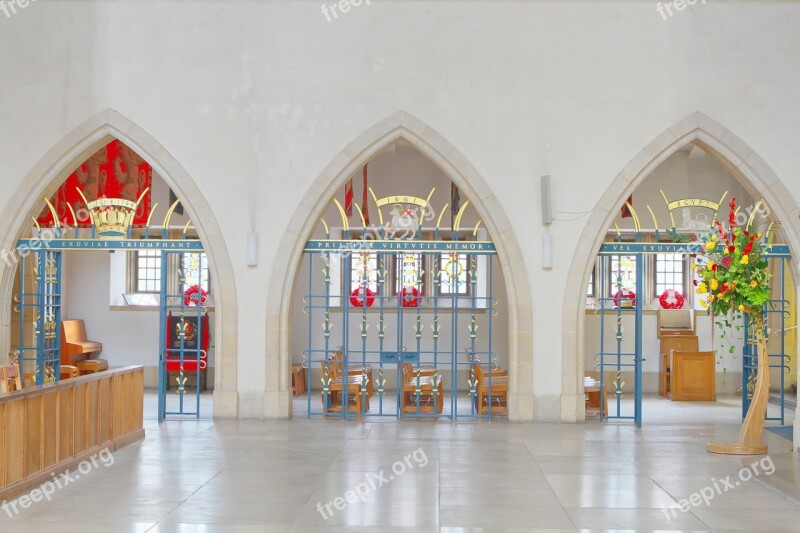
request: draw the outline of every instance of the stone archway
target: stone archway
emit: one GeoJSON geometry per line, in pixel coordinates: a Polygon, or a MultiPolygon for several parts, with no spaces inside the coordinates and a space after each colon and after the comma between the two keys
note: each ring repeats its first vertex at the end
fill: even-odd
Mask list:
{"type": "Polygon", "coordinates": [[[265,418],[286,418],[291,416],[290,368],[291,364],[289,349],[292,296],[305,243],[331,198],[358,169],[384,148],[401,138],[412,144],[435,163],[463,192],[473,203],[495,243],[505,279],[509,309],[509,366],[510,376],[509,421],[533,421],[533,325],[531,292],[521,250],[514,230],[489,186],[462,154],[429,126],[401,110],[374,125],[340,152],[322,172],[305,194],[294,214],[281,241],[270,279],[267,314],[265,418]]]}
{"type": "MultiPolygon", "coordinates": [[[[702,113],[695,112],[661,134],[632,159],[623,171],[619,173],[597,204],[585,226],[570,267],[568,279],[581,279],[581,283],[568,284],[563,305],[563,331],[562,346],[563,360],[561,421],[572,422],[585,420],[583,384],[585,354],[584,335],[585,287],[590,275],[594,258],[615,215],[618,207],[654,169],[680,148],[692,142],[713,155],[732,173],[754,198],[764,198],[770,208],[783,223],[783,237],[795,254],[800,248],[800,228],[797,224],[797,207],[785,186],[764,160],[735,135],[720,124],[702,113]]],[[[792,262],[793,279],[798,279],[798,263],[792,262]]]]}
{"type": "MultiPolygon", "coordinates": [[[[136,124],[110,108],[94,116],[70,132],[48,151],[22,180],[9,199],[9,208],[0,217],[0,248],[12,250],[32,217],[41,210],[43,198],[50,197],[57,188],[77,166],[112,139],[119,139],[135,151],[149,163],[185,203],[205,246],[213,272],[214,293],[218,295],[215,301],[218,318],[215,325],[216,353],[214,403],[214,418],[236,418],[238,414],[237,369],[237,314],[236,293],[231,260],[219,226],[208,203],[191,177],[176,159],[152,137],[136,124]]],[[[0,262],[0,331],[5,345],[1,347],[8,354],[11,300],[16,268],[0,262]]]]}

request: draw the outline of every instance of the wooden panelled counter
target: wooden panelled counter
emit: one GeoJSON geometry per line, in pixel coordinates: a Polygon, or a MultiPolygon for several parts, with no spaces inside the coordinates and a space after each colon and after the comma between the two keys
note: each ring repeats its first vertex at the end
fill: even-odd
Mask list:
{"type": "Polygon", "coordinates": [[[128,366],[14,392],[0,394],[0,501],[9,500],[51,479],[52,475],[74,469],[79,463],[106,448],[112,452],[128,444],[144,438],[143,419],[143,366],[128,366]]]}

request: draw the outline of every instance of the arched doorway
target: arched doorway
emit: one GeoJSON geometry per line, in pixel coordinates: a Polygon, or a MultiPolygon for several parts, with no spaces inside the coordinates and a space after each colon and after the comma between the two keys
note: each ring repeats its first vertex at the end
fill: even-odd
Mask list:
{"type": "MultiPolygon", "coordinates": [[[[230,259],[216,221],[202,194],[183,168],[162,146],[135,124],[112,110],[106,110],[90,119],[61,140],[21,182],[14,194],[11,203],[16,209],[6,211],[0,221],[1,234],[5,236],[4,247],[14,249],[18,240],[26,236],[32,218],[40,213],[44,198],[50,198],[76,167],[114,139],[118,139],[142,157],[186,205],[187,216],[191,218],[199,236],[206,244],[210,269],[216,273],[212,280],[213,291],[219,296],[215,301],[217,319],[213,331],[218,355],[214,371],[214,417],[236,417],[238,412],[236,385],[236,324],[235,286],[232,277],[230,259]]],[[[2,263],[0,267],[0,310],[4,332],[6,354],[10,348],[10,328],[16,264],[2,263]]]]}
{"type": "Polygon", "coordinates": [[[461,154],[428,126],[404,112],[398,112],[377,124],[343,150],[316,180],[290,222],[289,227],[281,242],[282,255],[277,257],[269,289],[267,320],[267,389],[265,411],[268,417],[291,417],[291,357],[292,305],[296,298],[295,289],[306,241],[329,206],[330,200],[342,190],[346,182],[381,151],[401,139],[426,156],[458,187],[464,197],[472,200],[478,217],[493,238],[506,286],[508,311],[508,356],[509,384],[508,416],[511,421],[533,420],[533,400],[532,387],[533,365],[532,313],[530,291],[519,245],[514,231],[490,189],[478,173],[461,154]]]}
{"type": "MultiPolygon", "coordinates": [[[[777,232],[779,242],[787,242],[792,251],[798,250],[798,229],[793,218],[797,207],[790,203],[791,196],[766,163],[733,134],[711,119],[697,112],[666,131],[635,157],[626,169],[620,173],[597,205],[615,207],[595,209],[585,227],[579,246],[570,268],[570,277],[583,280],[582,284],[568,287],[564,304],[564,343],[575,347],[574,351],[564,350],[563,402],[571,408],[564,411],[564,420],[583,420],[585,416],[583,405],[583,381],[586,368],[585,330],[586,296],[585,290],[595,264],[595,256],[606,236],[606,228],[611,227],[618,213],[617,208],[661,165],[678,151],[693,146],[710,155],[729,172],[752,198],[763,198],[771,211],[783,224],[777,232]]],[[[793,278],[797,280],[797,263],[792,261],[788,266],[793,278]]]]}

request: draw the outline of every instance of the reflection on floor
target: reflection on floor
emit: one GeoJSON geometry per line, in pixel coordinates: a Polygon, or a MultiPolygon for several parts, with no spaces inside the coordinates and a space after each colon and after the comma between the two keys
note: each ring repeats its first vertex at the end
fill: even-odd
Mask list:
{"type": "MultiPolygon", "coordinates": [[[[144,397],[144,418],[147,420],[157,420],[158,416],[158,395],[156,390],[146,389],[144,397]]],[[[213,391],[208,390],[201,392],[199,406],[200,419],[204,419],[209,420],[213,419],[213,391]]],[[[183,396],[184,408],[184,412],[197,412],[197,398],[195,390],[187,389],[183,396]]],[[[174,388],[167,393],[167,411],[177,412],[179,409],[181,395],[178,394],[174,388]]],[[[168,418],[183,419],[196,419],[197,417],[189,415],[181,416],[173,415],[168,418]]]]}
{"type": "MultiPolygon", "coordinates": [[[[740,424],[742,420],[742,401],[740,396],[718,396],[716,402],[675,402],[657,395],[643,395],[642,404],[642,413],[643,425],[664,424],[724,423],[729,424],[740,424]]],[[[620,412],[625,416],[632,416],[634,407],[632,395],[624,395],[620,401],[620,412]]],[[[768,404],[768,417],[780,417],[780,405],[768,404]]],[[[785,423],[789,424],[794,418],[795,411],[787,408],[784,412],[785,423]]],[[[608,400],[612,414],[616,412],[616,400],[613,395],[609,395],[608,400]]],[[[779,421],[768,421],[766,425],[781,425],[779,421]]]]}
{"type": "MultiPolygon", "coordinates": [[[[758,482],[770,471],[762,466],[750,481],[740,475],[744,459],[705,453],[706,441],[735,441],[740,427],[738,423],[645,424],[641,430],[629,424],[573,424],[439,423],[385,420],[379,423],[335,420],[251,421],[178,420],[158,424],[148,415],[146,440],[114,453],[114,465],[98,467],[53,494],[52,500],[36,502],[12,517],[0,510],[0,531],[11,533],[204,532],[254,533],[259,532],[448,532],[489,531],[661,530],[797,532],[800,507],[758,482]],[[664,509],[728,476],[739,485],[685,511],[664,509]]],[[[772,459],[781,470],[800,471],[787,441],[767,433],[772,459]]],[[[148,413],[155,414],[155,395],[148,394],[148,413]]]]}
{"type": "MultiPolygon", "coordinates": [[[[398,402],[395,391],[387,391],[382,402],[379,394],[374,394],[370,401],[369,409],[367,415],[370,421],[379,421],[385,418],[394,420],[398,411],[398,402]],[[374,415],[384,414],[380,419],[374,415]]],[[[458,396],[456,409],[459,419],[476,415],[472,399],[467,392],[458,396]]],[[[308,418],[309,402],[309,396],[305,394],[293,398],[293,413],[296,418],[308,418]]],[[[312,419],[320,418],[324,415],[321,391],[312,391],[310,398],[310,406],[312,414],[312,419]]],[[[449,394],[446,394],[442,407],[442,414],[438,417],[434,417],[429,414],[422,415],[430,419],[448,420],[452,408],[449,394]]],[[[505,412],[495,412],[492,417],[497,420],[506,420],[505,412]]]]}

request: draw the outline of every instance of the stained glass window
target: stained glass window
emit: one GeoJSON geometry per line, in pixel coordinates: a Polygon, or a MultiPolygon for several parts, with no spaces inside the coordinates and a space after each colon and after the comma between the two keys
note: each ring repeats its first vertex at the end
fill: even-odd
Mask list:
{"type": "Polygon", "coordinates": [[[401,254],[396,257],[395,282],[395,294],[400,293],[404,287],[416,288],[424,293],[423,275],[424,271],[422,257],[420,254],[401,254]]]}
{"type": "Polygon", "coordinates": [[[198,285],[207,292],[210,292],[209,271],[207,255],[204,251],[200,253],[185,253],[182,257],[182,267],[184,278],[184,285],[183,290],[193,285],[198,285]]]}
{"type": "Polygon", "coordinates": [[[352,254],[351,259],[351,264],[350,289],[351,293],[361,287],[365,287],[377,294],[378,292],[378,257],[376,253],[362,253],[358,254],[352,254]]]}
{"type": "Polygon", "coordinates": [[[613,295],[621,288],[636,292],[636,256],[611,256],[610,281],[610,293],[613,295]]]}
{"type": "Polygon", "coordinates": [[[463,254],[449,253],[439,255],[439,266],[440,270],[439,275],[440,294],[445,295],[465,295],[469,294],[469,260],[467,255],[463,254]]]}

